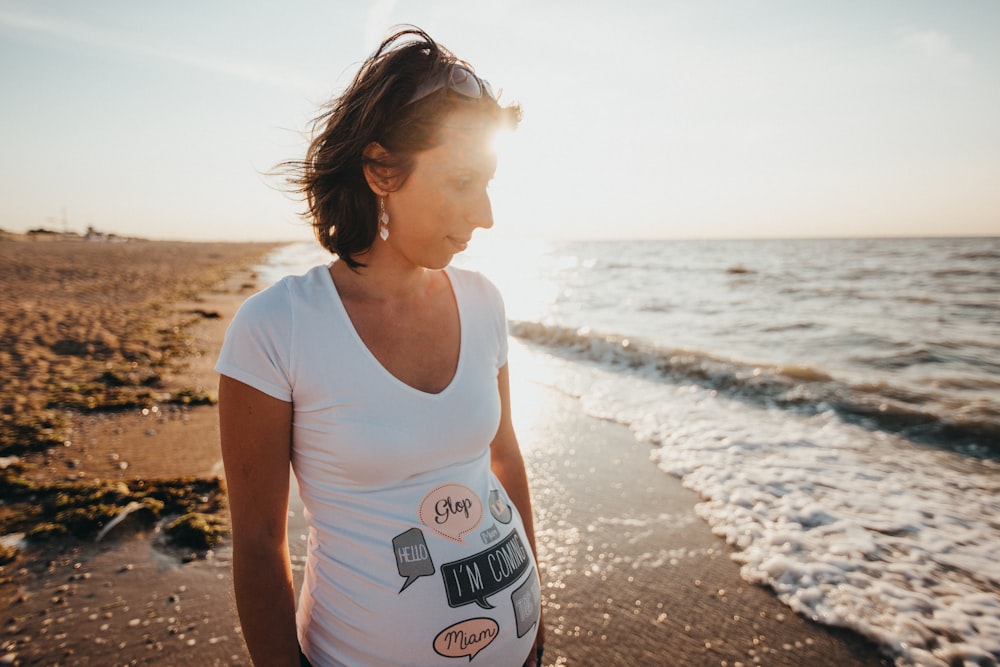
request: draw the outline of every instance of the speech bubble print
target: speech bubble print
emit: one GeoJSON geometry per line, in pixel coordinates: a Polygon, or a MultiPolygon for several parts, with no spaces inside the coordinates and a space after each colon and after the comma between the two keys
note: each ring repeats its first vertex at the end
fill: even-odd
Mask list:
{"type": "Polygon", "coordinates": [[[509,524],[512,518],[512,511],[509,505],[497,489],[491,489],[488,500],[491,513],[495,519],[504,524],[509,524]]]}
{"type": "Polygon", "coordinates": [[[538,621],[540,614],[540,597],[539,582],[537,576],[529,576],[524,583],[512,592],[511,599],[514,608],[518,638],[523,637],[538,621]]]}
{"type": "Polygon", "coordinates": [[[423,533],[417,528],[412,528],[393,538],[393,547],[399,576],[407,578],[399,592],[400,594],[409,586],[420,577],[435,574],[435,569],[428,550],[423,533]]]}
{"type": "Polygon", "coordinates": [[[479,533],[483,544],[487,545],[501,538],[500,532],[498,527],[495,524],[479,533]]]}
{"type": "Polygon", "coordinates": [[[440,632],[435,638],[433,646],[435,651],[439,654],[446,657],[457,657],[468,656],[470,662],[499,635],[499,626],[494,619],[480,617],[462,621],[451,626],[440,632]]]}
{"type": "Polygon", "coordinates": [[[448,602],[451,607],[459,607],[473,602],[485,609],[494,609],[486,598],[513,585],[531,563],[528,552],[516,531],[512,531],[505,539],[489,548],[465,559],[444,564],[441,568],[441,573],[445,586],[448,602]]]}
{"type": "Polygon", "coordinates": [[[476,528],[483,518],[483,505],[479,497],[469,488],[459,484],[447,484],[436,488],[426,495],[420,503],[419,514],[420,521],[435,532],[461,544],[465,544],[463,535],[476,528]]]}

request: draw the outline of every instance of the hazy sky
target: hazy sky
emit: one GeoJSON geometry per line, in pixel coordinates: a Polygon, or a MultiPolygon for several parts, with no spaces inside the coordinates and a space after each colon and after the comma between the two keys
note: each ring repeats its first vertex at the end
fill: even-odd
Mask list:
{"type": "Polygon", "coordinates": [[[676,238],[1000,234],[1000,1],[865,0],[660,1],[417,0],[252,2],[248,0],[146,3],[129,0],[0,1],[0,228],[21,231],[40,226],[81,231],[88,225],[122,234],[185,239],[305,239],[311,234],[295,214],[302,207],[265,173],[279,161],[303,156],[303,132],[318,106],[348,83],[357,66],[394,24],[415,23],[426,30],[525,108],[523,126],[505,143],[493,192],[496,226],[490,234],[560,238],[676,238]]]}

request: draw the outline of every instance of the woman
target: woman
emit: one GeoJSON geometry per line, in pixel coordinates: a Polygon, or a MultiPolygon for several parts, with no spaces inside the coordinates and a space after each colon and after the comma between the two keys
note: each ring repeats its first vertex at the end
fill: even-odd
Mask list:
{"type": "Polygon", "coordinates": [[[337,257],[332,263],[286,279],[247,300],[232,322],[219,360],[221,436],[232,519],[236,600],[247,646],[256,665],[300,665],[316,665],[449,665],[475,660],[480,665],[536,665],[543,639],[530,498],[524,465],[510,418],[505,315],[498,291],[479,274],[448,267],[453,255],[463,250],[476,229],[493,226],[487,187],[497,165],[491,139],[498,129],[517,125],[519,109],[499,105],[488,83],[420,30],[410,28],[388,38],[364,64],[350,86],[319,120],[305,162],[291,164],[319,241],[337,257]],[[286,527],[290,462],[297,478],[309,526],[308,558],[297,614],[294,607],[286,527]]]}

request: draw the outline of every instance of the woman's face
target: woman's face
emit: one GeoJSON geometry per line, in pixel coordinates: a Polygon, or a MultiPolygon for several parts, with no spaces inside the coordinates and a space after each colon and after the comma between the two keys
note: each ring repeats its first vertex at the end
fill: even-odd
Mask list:
{"type": "Polygon", "coordinates": [[[384,243],[416,266],[438,270],[447,266],[455,254],[464,250],[477,228],[490,228],[493,223],[491,204],[487,189],[496,169],[496,156],[493,144],[493,126],[480,112],[461,110],[447,115],[439,131],[439,145],[414,155],[414,168],[404,184],[386,197],[385,204],[390,220],[389,225],[390,237],[384,242],[376,239],[376,244],[384,243]]]}

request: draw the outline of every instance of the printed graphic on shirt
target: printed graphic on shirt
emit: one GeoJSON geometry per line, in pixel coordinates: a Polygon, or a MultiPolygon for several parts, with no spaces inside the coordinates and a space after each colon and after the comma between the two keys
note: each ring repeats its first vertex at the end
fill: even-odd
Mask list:
{"type": "MultiPolygon", "coordinates": [[[[509,637],[516,630],[517,639],[523,639],[539,621],[540,592],[537,577],[524,574],[533,568],[530,552],[517,528],[502,536],[501,526],[513,522],[513,509],[503,490],[491,489],[487,498],[483,498],[462,484],[449,483],[434,488],[421,499],[417,512],[420,523],[442,537],[465,546],[470,551],[476,548],[476,534],[483,545],[477,553],[436,567],[432,552],[444,546],[438,540],[428,540],[425,529],[412,527],[393,538],[392,543],[398,573],[403,579],[400,595],[420,578],[440,572],[448,605],[454,609],[473,604],[487,610],[498,609],[489,598],[508,590],[515,623],[504,631],[509,637]]],[[[472,660],[495,641],[501,632],[499,618],[473,617],[455,623],[437,633],[433,640],[433,651],[444,657],[472,660]]]]}
{"type": "Polygon", "coordinates": [[[540,613],[540,596],[539,583],[537,577],[529,576],[524,583],[512,592],[511,599],[515,614],[517,633],[518,638],[522,637],[538,622],[540,613]]]}
{"type": "Polygon", "coordinates": [[[463,485],[453,483],[440,486],[428,493],[420,503],[418,515],[421,522],[438,534],[462,544],[467,544],[462,536],[479,526],[483,516],[483,504],[477,494],[463,485]]]}
{"type": "Polygon", "coordinates": [[[497,489],[491,489],[488,501],[491,513],[495,519],[504,524],[509,524],[512,518],[512,510],[510,506],[497,489]]]}
{"type": "Polygon", "coordinates": [[[490,644],[499,635],[499,625],[491,618],[472,618],[457,623],[440,632],[434,640],[433,645],[435,651],[442,656],[455,658],[468,656],[470,662],[476,655],[490,644]]]}
{"type": "Polygon", "coordinates": [[[480,538],[484,545],[488,545],[497,540],[500,539],[500,530],[494,523],[492,526],[480,532],[480,538]]]}
{"type": "Polygon", "coordinates": [[[422,531],[417,528],[412,528],[393,538],[393,548],[397,564],[397,569],[400,576],[407,579],[398,593],[401,593],[421,576],[429,576],[436,572],[422,531]]]}
{"type": "Polygon", "coordinates": [[[514,584],[530,565],[530,560],[528,552],[515,529],[500,542],[483,551],[464,559],[447,563],[441,566],[441,574],[444,581],[448,603],[452,608],[474,603],[485,609],[493,609],[487,598],[514,584]]]}

